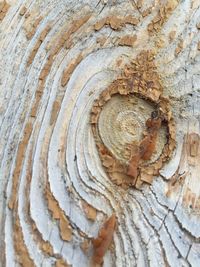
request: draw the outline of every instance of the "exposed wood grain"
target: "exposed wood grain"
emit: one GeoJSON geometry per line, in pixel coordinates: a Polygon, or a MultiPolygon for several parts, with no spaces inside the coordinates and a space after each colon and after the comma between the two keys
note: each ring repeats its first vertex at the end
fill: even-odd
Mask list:
{"type": "Polygon", "coordinates": [[[0,267],[24,266],[87,267],[91,265],[109,267],[149,267],[161,266],[180,267],[200,267],[200,81],[199,77],[200,61],[200,3],[196,0],[168,0],[164,1],[142,0],[75,1],[63,0],[0,0],[0,215],[0,267]]]}

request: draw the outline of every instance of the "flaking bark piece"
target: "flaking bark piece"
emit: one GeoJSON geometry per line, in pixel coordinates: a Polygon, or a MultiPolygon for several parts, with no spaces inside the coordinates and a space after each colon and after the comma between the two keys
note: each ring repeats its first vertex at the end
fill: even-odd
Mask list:
{"type": "Polygon", "coordinates": [[[139,164],[141,159],[145,160],[149,160],[154,152],[155,151],[156,143],[158,132],[161,126],[162,122],[162,118],[156,116],[155,118],[153,112],[151,118],[147,120],[146,124],[147,128],[147,134],[142,140],[139,145],[138,151],[132,156],[127,170],[127,174],[135,179],[137,178],[139,170],[138,172],[138,170],[139,164]]]}
{"type": "Polygon", "coordinates": [[[85,213],[88,219],[92,221],[95,221],[97,214],[97,210],[86,202],[84,201],[82,201],[82,206],[85,213]]]}
{"type": "Polygon", "coordinates": [[[138,153],[132,157],[129,163],[127,174],[130,176],[134,178],[137,178],[138,174],[138,168],[139,162],[141,157],[139,153],[138,153]]]}
{"type": "Polygon", "coordinates": [[[161,126],[162,120],[161,118],[158,118],[154,119],[148,119],[146,123],[148,134],[141,142],[140,144],[140,148],[141,158],[144,160],[149,160],[155,150],[158,131],[159,130],[161,126]]]}
{"type": "Polygon", "coordinates": [[[94,252],[93,251],[92,262],[93,266],[96,264],[102,264],[104,255],[110,246],[112,242],[113,238],[114,231],[116,226],[116,217],[114,213],[104,224],[102,228],[100,230],[97,238],[93,239],[92,241],[94,252]]]}

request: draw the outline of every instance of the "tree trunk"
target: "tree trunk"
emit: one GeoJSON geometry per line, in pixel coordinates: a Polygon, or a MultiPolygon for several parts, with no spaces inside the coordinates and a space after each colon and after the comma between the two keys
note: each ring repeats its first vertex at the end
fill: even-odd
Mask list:
{"type": "Polygon", "coordinates": [[[73,0],[0,0],[0,165],[0,266],[54,266],[58,267],[67,266],[82,267],[93,266],[139,267],[156,266],[200,266],[200,82],[199,77],[200,63],[200,4],[198,0],[106,0],[73,0]]]}

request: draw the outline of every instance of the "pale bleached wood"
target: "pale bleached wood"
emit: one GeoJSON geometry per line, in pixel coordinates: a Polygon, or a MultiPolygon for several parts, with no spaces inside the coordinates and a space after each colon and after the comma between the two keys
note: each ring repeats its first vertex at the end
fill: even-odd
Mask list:
{"type": "MultiPolygon", "coordinates": [[[[103,266],[108,267],[187,266],[200,267],[200,212],[199,153],[198,139],[200,135],[200,82],[199,78],[200,54],[198,47],[200,40],[200,5],[198,0],[139,1],[117,0],[100,1],[44,0],[7,0],[10,6],[0,24],[0,215],[0,266],[59,266],[90,267],[93,251],[91,239],[96,237],[106,219],[115,212],[117,220],[117,227],[114,232],[113,241],[103,259],[103,266]],[[176,147],[169,159],[161,168],[151,185],[146,183],[126,188],[112,181],[107,170],[103,167],[96,144],[97,140],[91,124],[91,111],[95,102],[105,90],[125,72],[127,67],[141,52],[151,50],[156,54],[154,60],[162,85],[161,95],[169,99],[176,128],[176,147]],[[149,25],[159,13],[159,7],[164,18],[155,19],[156,31],[151,33],[149,25]],[[89,218],[84,208],[83,202],[94,209],[94,219],[89,218]],[[64,240],[61,231],[62,226],[66,235],[72,233],[70,241],[64,240]],[[25,130],[29,124],[33,127],[27,140],[25,130]],[[49,24],[51,28],[42,39],[41,35],[49,24]],[[197,144],[190,144],[190,137],[195,135],[197,144]],[[156,25],[157,19],[164,19],[163,24],[156,25]],[[165,12],[161,10],[163,6],[171,7],[165,12]],[[31,65],[26,64],[31,56],[31,65]],[[40,44],[34,52],[38,40],[40,44]],[[84,252],[83,243],[88,248],[84,252]],[[129,14],[129,23],[125,21],[129,14]],[[135,20],[130,24],[130,17],[135,20]]],[[[115,100],[106,103],[98,124],[100,136],[105,144],[122,163],[127,164],[128,160],[123,153],[127,145],[144,132],[145,123],[154,107],[146,100],[138,101],[137,106],[132,106],[131,101],[137,101],[132,95],[125,97],[119,93],[115,100]]],[[[162,146],[167,141],[166,128],[161,128],[157,143],[157,150],[150,161],[154,161],[162,152],[162,146]]]]}

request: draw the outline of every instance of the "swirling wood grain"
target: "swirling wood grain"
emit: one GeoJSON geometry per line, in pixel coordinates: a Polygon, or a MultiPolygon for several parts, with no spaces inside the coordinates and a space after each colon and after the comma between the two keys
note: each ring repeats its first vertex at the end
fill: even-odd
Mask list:
{"type": "Polygon", "coordinates": [[[200,216],[199,149],[200,82],[199,78],[200,60],[200,5],[198,0],[168,0],[164,1],[142,0],[75,1],[69,0],[8,0],[0,2],[0,182],[0,266],[63,266],[88,267],[95,255],[92,240],[97,240],[98,232],[107,246],[104,252],[102,246],[103,267],[189,266],[198,267],[200,263],[200,216]],[[140,169],[140,178],[134,183],[126,182],[127,176],[119,183],[111,177],[109,167],[112,160],[108,157],[104,162],[100,153],[103,146],[114,159],[127,168],[131,155],[131,146],[138,143],[145,135],[145,123],[157,106],[161,109],[166,123],[158,131],[154,153],[150,160],[143,162],[140,169]],[[105,223],[113,213],[116,217],[116,227],[111,229],[112,235],[106,239],[105,223]]]}

